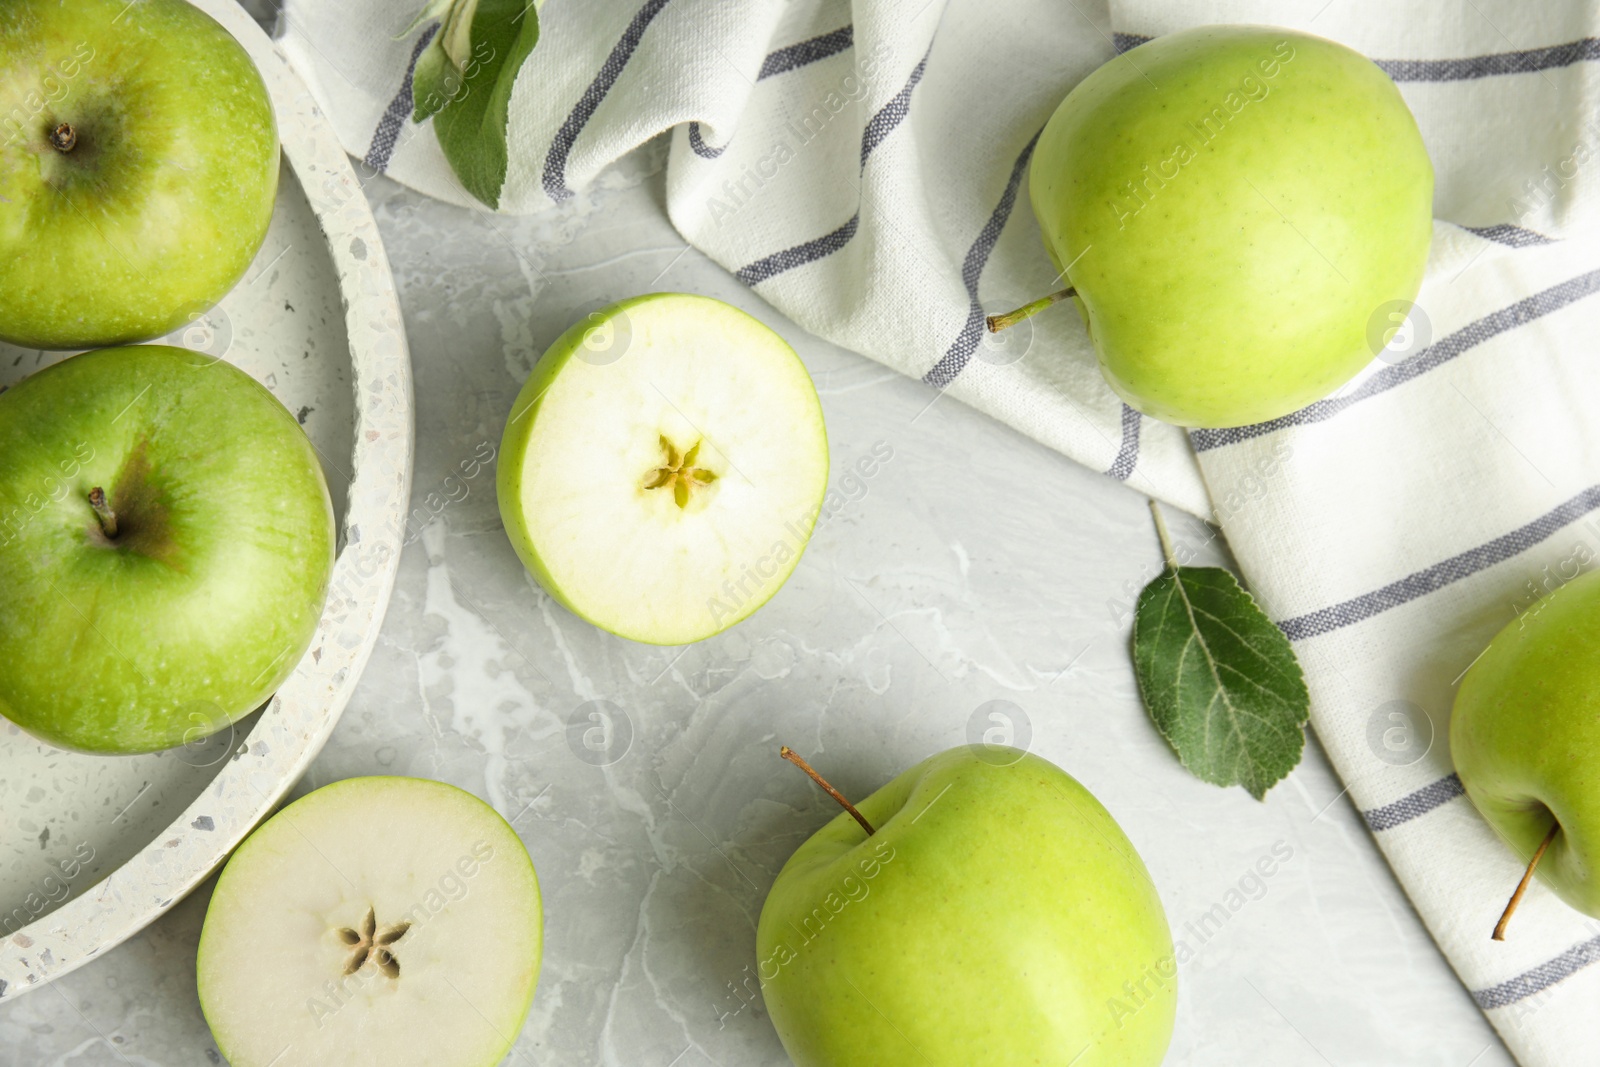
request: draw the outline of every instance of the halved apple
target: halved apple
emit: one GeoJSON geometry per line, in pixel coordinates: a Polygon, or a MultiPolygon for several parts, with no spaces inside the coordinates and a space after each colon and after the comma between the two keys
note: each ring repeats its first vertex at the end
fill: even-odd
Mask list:
{"type": "Polygon", "coordinates": [[[683,644],[711,636],[749,616],[779,589],[794,569],[811,534],[826,487],[829,450],[820,405],[809,375],[792,348],[770,329],[744,312],[709,297],[654,293],[612,305],[575,324],[546,351],[517,399],[504,435],[497,478],[500,511],[513,547],[540,585],[575,614],[619,636],[650,644],[683,644]]]}
{"type": "Polygon", "coordinates": [[[198,950],[197,979],[201,1006],[219,1049],[233,1067],[403,1067],[489,1067],[500,1062],[522,1028],[536,985],[542,949],[542,907],[531,859],[514,831],[489,805],[459,789],[439,782],[401,777],[364,777],[335,782],[290,804],[255,831],[229,860],[209,905],[198,950]]]}

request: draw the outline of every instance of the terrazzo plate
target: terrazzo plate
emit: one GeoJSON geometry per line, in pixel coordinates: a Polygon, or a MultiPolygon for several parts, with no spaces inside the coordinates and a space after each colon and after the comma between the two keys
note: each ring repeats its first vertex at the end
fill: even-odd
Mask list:
{"type": "MultiPolygon", "coordinates": [[[[206,878],[297,781],[331,733],[372,650],[393,585],[404,531],[413,449],[411,371],[396,292],[367,200],[330,126],[265,34],[233,0],[194,0],[244,44],[269,85],[282,143],[280,187],[274,219],[263,247],[242,281],[217,309],[163,341],[221,356],[258,378],[300,419],[322,459],[339,524],[340,539],[330,596],[310,650],[281,690],[258,712],[210,739],[171,751],[132,757],[97,757],[51,749],[0,719],[0,998],[8,999],[71,971],[139,931],[206,878]]],[[[65,356],[0,345],[0,388],[65,356]]]]}

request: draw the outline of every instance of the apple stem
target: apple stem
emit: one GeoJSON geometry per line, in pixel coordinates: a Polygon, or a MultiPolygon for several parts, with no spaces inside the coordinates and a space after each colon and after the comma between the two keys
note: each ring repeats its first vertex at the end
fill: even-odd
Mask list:
{"type": "Polygon", "coordinates": [[[97,486],[92,489],[88,495],[88,501],[98,520],[105,536],[109,539],[116,539],[118,532],[118,525],[116,515],[107,502],[105,494],[102,488],[97,486]]]}
{"type": "Polygon", "coordinates": [[[1170,536],[1164,517],[1158,503],[1154,498],[1149,498],[1148,503],[1154,520],[1166,567],[1174,572],[1179,570],[1170,536]]]}
{"type": "Polygon", "coordinates": [[[1032,302],[1005,314],[988,316],[986,320],[988,330],[996,333],[1017,323],[1075,294],[1075,288],[1069,287],[1032,302]]]}
{"type": "Polygon", "coordinates": [[[1560,823],[1555,822],[1534,853],[1516,889],[1511,897],[1494,929],[1492,939],[1496,941],[1504,941],[1506,928],[1512,915],[1517,908],[1533,877],[1536,868],[1560,828],[1560,823]]]}
{"type": "Polygon", "coordinates": [[[51,145],[63,154],[70,153],[75,147],[77,143],[77,134],[73,127],[67,122],[62,122],[50,131],[49,138],[51,145]]]}
{"type": "Polygon", "coordinates": [[[801,757],[787,746],[781,746],[780,756],[796,765],[846,810],[865,831],[868,836],[872,836],[875,832],[872,826],[858,810],[838,791],[830,784],[801,757]]]}

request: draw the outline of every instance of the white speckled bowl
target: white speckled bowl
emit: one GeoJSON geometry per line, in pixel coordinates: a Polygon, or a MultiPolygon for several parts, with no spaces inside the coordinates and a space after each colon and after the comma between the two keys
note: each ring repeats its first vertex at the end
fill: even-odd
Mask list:
{"type": "MultiPolygon", "coordinates": [[[[0,719],[0,998],[9,998],[63,975],[136,933],[207,877],[298,780],[328,737],[347,703],[373,647],[394,584],[408,503],[413,441],[410,362],[396,292],[368,204],[332,129],[264,33],[233,0],[193,0],[243,42],[262,72],[273,99],[282,140],[283,168],[275,217],[263,248],[242,282],[205,321],[166,340],[224,355],[268,386],[301,420],[322,457],[342,531],[330,597],[310,652],[265,709],[206,743],[141,757],[95,757],[51,749],[0,719]]],[[[7,386],[63,356],[0,345],[0,386],[7,386]]]]}

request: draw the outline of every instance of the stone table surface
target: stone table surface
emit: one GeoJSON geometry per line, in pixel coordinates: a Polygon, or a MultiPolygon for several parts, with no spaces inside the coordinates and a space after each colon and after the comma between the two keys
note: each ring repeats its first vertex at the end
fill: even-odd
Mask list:
{"type": "MultiPolygon", "coordinates": [[[[482,796],[513,823],[537,865],[546,907],[546,949],[538,992],[509,1064],[675,1067],[788,1063],[760,1002],[740,995],[754,962],[755,925],[768,887],[791,850],[836,813],[830,801],[776,755],[784,742],[807,754],[846,794],[865,795],[904,768],[972,736],[998,708],[1031,736],[1030,748],[1074,774],[1109,808],[1148,863],[1177,938],[1194,953],[1183,968],[1172,1067],[1416,1065],[1502,1067],[1512,1061],[1428,937],[1313,739],[1301,766],[1259,804],[1241,790],[1207,786],[1184,772],[1141,708],[1128,653],[1129,623],[1113,610],[1159,557],[1144,498],[912,380],[806,334],[681,240],[664,216],[660,148],[644,151],[562,209],[528,219],[496,218],[426,200],[381,177],[368,188],[400,291],[416,374],[417,447],[412,532],[378,649],[336,732],[294,795],[351,775],[400,774],[442,779],[482,796]],[[615,299],[657,289],[711,294],[752,312],[792,342],[815,378],[826,415],[840,507],[820,529],[788,585],[752,619],[713,639],[677,650],[635,645],[595,630],[554,603],[525,574],[501,529],[491,457],[514,396],[542,349],[581,313],[615,299]],[[567,721],[593,700],[622,710],[607,766],[576,742],[567,721]],[[1288,857],[1264,880],[1253,871],[1274,850],[1288,857]]],[[[198,1007],[193,963],[210,881],[140,936],[50,986],[0,1006],[0,1065],[207,1065],[221,1062],[198,1007]]],[[[1200,522],[1174,515],[1175,534],[1196,544],[1210,535],[1200,522]]]]}

